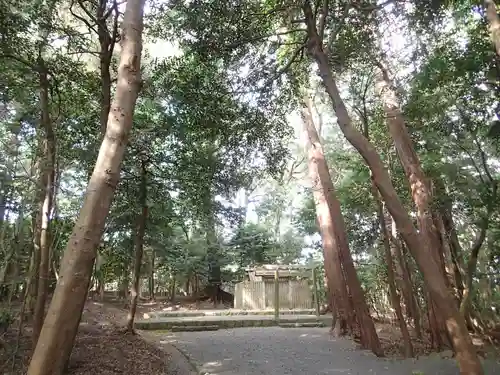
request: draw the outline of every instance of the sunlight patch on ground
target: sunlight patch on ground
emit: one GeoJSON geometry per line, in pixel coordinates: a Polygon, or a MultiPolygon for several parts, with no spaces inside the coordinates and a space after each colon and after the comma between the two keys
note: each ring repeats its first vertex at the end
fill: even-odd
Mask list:
{"type": "Polygon", "coordinates": [[[308,334],[302,334],[298,337],[305,337],[314,338],[318,338],[322,336],[320,335],[314,334],[316,335],[308,334]]]}

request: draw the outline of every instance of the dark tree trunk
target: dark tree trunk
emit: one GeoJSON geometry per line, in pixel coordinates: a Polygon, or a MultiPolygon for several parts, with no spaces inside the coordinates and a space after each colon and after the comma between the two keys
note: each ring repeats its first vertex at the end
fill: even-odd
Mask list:
{"type": "Polygon", "coordinates": [[[151,252],[150,259],[149,280],[149,294],[150,300],[155,300],[155,280],[154,276],[155,264],[155,252],[153,249],[151,252]]]}
{"type": "Polygon", "coordinates": [[[43,153],[40,174],[40,202],[39,211],[37,215],[37,225],[35,242],[40,252],[40,261],[39,266],[36,303],[34,313],[32,339],[35,345],[37,341],[42,327],[45,311],[49,284],[50,256],[51,246],[50,225],[54,194],[55,162],[55,153],[56,143],[52,122],[50,116],[49,93],[49,85],[47,71],[41,61],[39,68],[40,101],[41,111],[41,124],[40,129],[43,134],[42,145],[43,143],[43,153]]]}
{"type": "Polygon", "coordinates": [[[171,287],[170,288],[169,298],[171,303],[175,303],[176,287],[176,274],[173,274],[171,287]]]}
{"type": "Polygon", "coordinates": [[[112,5],[113,9],[108,9],[108,0],[98,0],[96,11],[96,17],[97,31],[100,47],[99,55],[100,67],[100,81],[101,87],[100,110],[100,124],[102,137],[105,135],[108,118],[111,107],[111,86],[112,84],[110,71],[110,67],[115,45],[118,38],[118,10],[116,5],[112,5]],[[113,14],[112,26],[112,30],[108,30],[108,19],[113,14]]]}
{"type": "Polygon", "coordinates": [[[139,285],[141,273],[141,268],[143,255],[144,239],[148,214],[147,197],[147,162],[143,159],[141,162],[141,182],[139,196],[140,194],[139,202],[141,209],[141,211],[137,218],[137,223],[135,239],[135,256],[133,276],[133,281],[131,291],[130,307],[127,319],[126,329],[130,332],[134,332],[133,328],[137,304],[139,289],[139,285]]]}

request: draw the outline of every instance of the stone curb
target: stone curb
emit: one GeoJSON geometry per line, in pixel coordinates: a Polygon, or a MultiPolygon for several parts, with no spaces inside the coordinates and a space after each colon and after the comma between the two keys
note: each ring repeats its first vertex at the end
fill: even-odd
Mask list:
{"type": "Polygon", "coordinates": [[[155,346],[164,352],[169,355],[171,360],[168,362],[170,366],[175,366],[175,368],[168,368],[169,373],[172,372],[178,375],[205,375],[194,362],[190,358],[185,352],[172,343],[170,343],[166,346],[163,345],[156,340],[151,337],[147,332],[136,330],[136,332],[142,339],[155,346]]]}
{"type": "Polygon", "coordinates": [[[192,369],[192,374],[189,375],[207,375],[209,374],[205,372],[192,360],[191,359],[187,353],[173,344],[171,344],[174,349],[181,355],[190,366],[192,369]]]}

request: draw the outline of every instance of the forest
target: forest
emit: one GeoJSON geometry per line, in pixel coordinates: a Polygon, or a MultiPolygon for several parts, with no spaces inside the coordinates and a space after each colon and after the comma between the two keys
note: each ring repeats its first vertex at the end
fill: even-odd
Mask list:
{"type": "Polygon", "coordinates": [[[498,191],[500,172],[500,19],[495,1],[453,0],[0,0],[0,352],[10,358],[6,366],[14,368],[20,339],[30,335],[28,375],[59,375],[66,372],[87,300],[102,300],[110,293],[118,297],[129,312],[125,331],[133,332],[138,300],[182,299],[232,304],[232,286],[243,278],[245,267],[266,264],[298,264],[319,267],[321,301],[334,318],[331,335],[350,337],[380,357],[387,351],[375,328],[375,319],[391,319],[401,332],[404,357],[415,356],[415,342],[425,340],[433,351],[452,349],[461,374],[482,375],[484,371],[472,337],[480,337],[493,346],[500,344],[500,201],[498,191]]]}

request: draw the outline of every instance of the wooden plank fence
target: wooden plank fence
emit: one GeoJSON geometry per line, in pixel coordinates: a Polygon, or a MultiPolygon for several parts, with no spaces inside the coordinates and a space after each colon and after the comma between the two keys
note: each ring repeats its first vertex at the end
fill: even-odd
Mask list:
{"type": "MultiPolygon", "coordinates": [[[[265,281],[244,281],[235,285],[235,291],[234,295],[235,299],[234,307],[238,309],[255,310],[275,309],[275,280],[265,281]]],[[[279,308],[288,309],[307,309],[312,308],[313,304],[312,292],[307,280],[279,280],[279,290],[278,294],[279,300],[279,308]]]]}

